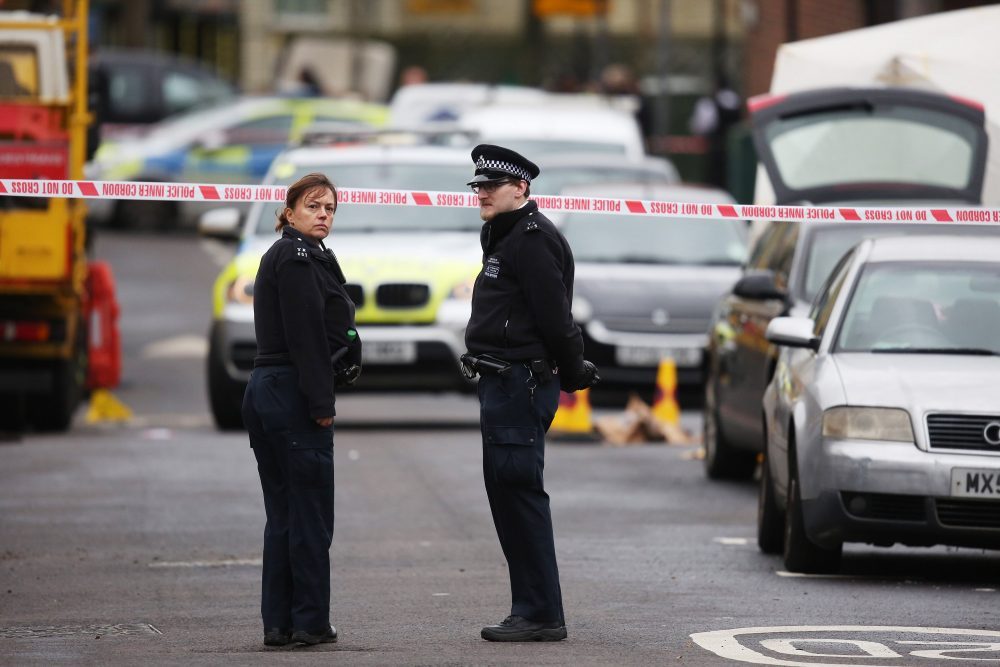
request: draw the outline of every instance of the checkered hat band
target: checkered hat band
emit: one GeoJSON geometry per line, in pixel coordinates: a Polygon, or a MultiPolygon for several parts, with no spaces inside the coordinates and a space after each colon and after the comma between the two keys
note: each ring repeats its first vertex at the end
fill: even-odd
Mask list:
{"type": "Polygon", "coordinates": [[[512,163],[500,160],[486,159],[481,158],[477,163],[477,168],[494,171],[499,171],[511,174],[516,177],[528,181],[532,180],[530,174],[527,170],[512,163]]]}

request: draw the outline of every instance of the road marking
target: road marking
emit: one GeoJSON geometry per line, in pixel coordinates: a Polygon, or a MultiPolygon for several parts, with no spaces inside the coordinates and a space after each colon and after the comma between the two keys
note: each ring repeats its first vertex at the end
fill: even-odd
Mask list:
{"type": "Polygon", "coordinates": [[[848,578],[852,579],[861,578],[876,578],[869,575],[865,576],[842,574],[826,573],[828,574],[791,572],[779,570],[775,572],[777,576],[791,578],[803,578],[826,579],[841,579],[848,578]]]}
{"type": "Polygon", "coordinates": [[[722,658],[755,664],[797,667],[854,667],[861,664],[873,665],[872,659],[877,659],[882,667],[907,665],[931,664],[923,660],[977,661],[995,663],[1000,659],[1000,631],[928,627],[888,626],[777,626],[744,628],[693,633],[689,636],[698,645],[722,658]],[[817,662],[814,658],[828,658],[836,662],[817,662]],[[808,658],[807,662],[787,658],[808,658]],[[919,635],[926,635],[928,639],[919,639],[919,635]]]}
{"type": "Polygon", "coordinates": [[[144,346],[141,352],[141,359],[202,359],[207,356],[208,342],[204,335],[182,335],[153,342],[144,346]]]}
{"type": "Polygon", "coordinates": [[[149,568],[206,568],[223,567],[246,566],[262,566],[262,558],[248,558],[246,559],[226,559],[210,561],[176,561],[172,562],[166,561],[155,561],[148,564],[149,568]]]}
{"type": "Polygon", "coordinates": [[[735,537],[717,537],[712,540],[719,544],[729,546],[744,546],[750,543],[749,538],[735,537]]]}
{"type": "Polygon", "coordinates": [[[0,639],[26,639],[81,636],[95,637],[110,636],[151,635],[161,636],[162,632],[152,625],[147,623],[136,623],[134,624],[93,625],[44,626],[26,627],[0,627],[0,639]]]}

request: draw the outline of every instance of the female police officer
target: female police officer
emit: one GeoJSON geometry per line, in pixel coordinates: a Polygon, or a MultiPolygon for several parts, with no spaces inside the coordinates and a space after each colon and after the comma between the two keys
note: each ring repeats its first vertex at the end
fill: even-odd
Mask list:
{"type": "Polygon", "coordinates": [[[360,344],[354,326],[355,307],[344,288],[345,278],[334,255],[321,243],[330,231],[338,202],[336,188],[323,174],[312,173],[290,185],[276,228],[282,234],[261,259],[254,287],[254,317],[258,351],[244,399],[242,413],[258,465],[266,512],[261,608],[266,645],[279,646],[293,642],[309,644],[337,641],[337,632],[329,623],[330,577],[329,551],[332,541],[334,517],[333,438],[335,372],[338,384],[352,384],[360,372],[360,344]]]}
{"type": "Polygon", "coordinates": [[[538,166],[513,150],[483,143],[471,151],[476,173],[469,184],[478,195],[482,228],[483,267],[476,281],[472,299],[472,310],[466,333],[467,354],[462,357],[469,374],[479,372],[484,479],[495,526],[509,568],[512,602],[510,615],[500,623],[482,628],[481,636],[488,641],[558,641],[567,637],[555,553],[549,498],[543,484],[544,436],[556,412],[560,390],[573,391],[591,386],[600,379],[594,365],[584,359],[582,335],[571,314],[574,274],[573,252],[562,235],[530,199],[530,181],[541,173],[538,166]]]}

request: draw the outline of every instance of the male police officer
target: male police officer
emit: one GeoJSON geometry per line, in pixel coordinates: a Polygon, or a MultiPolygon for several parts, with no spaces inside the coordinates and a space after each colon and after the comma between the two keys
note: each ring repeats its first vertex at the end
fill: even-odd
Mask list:
{"type": "Polygon", "coordinates": [[[560,387],[569,392],[591,386],[599,380],[594,365],[584,360],[582,336],[571,315],[574,263],[568,242],[528,198],[531,180],[539,175],[539,167],[513,150],[491,145],[478,145],[472,152],[476,175],[468,184],[478,195],[482,220],[483,268],[476,281],[466,339],[468,353],[462,361],[470,378],[478,371],[485,486],[499,539],[509,567],[512,596],[511,614],[501,623],[483,628],[482,638],[492,641],[559,641],[567,636],[564,619],[548,496],[543,488],[544,436],[557,409],[560,387]]]}

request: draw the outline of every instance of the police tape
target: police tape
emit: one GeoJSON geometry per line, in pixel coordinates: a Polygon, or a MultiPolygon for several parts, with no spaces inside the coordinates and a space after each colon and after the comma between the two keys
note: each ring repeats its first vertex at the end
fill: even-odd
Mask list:
{"type": "MultiPolygon", "coordinates": [[[[582,213],[659,217],[664,216],[711,220],[779,220],[796,221],[972,223],[1000,223],[1000,209],[973,207],[873,207],[748,205],[665,201],[602,197],[539,195],[531,198],[545,212],[582,213]]],[[[90,199],[117,199],[225,203],[284,202],[286,194],[285,186],[115,181],[97,181],[0,179],[0,196],[90,199]]],[[[338,187],[339,201],[344,204],[461,208],[478,208],[479,196],[469,192],[423,191],[338,187]]]]}

